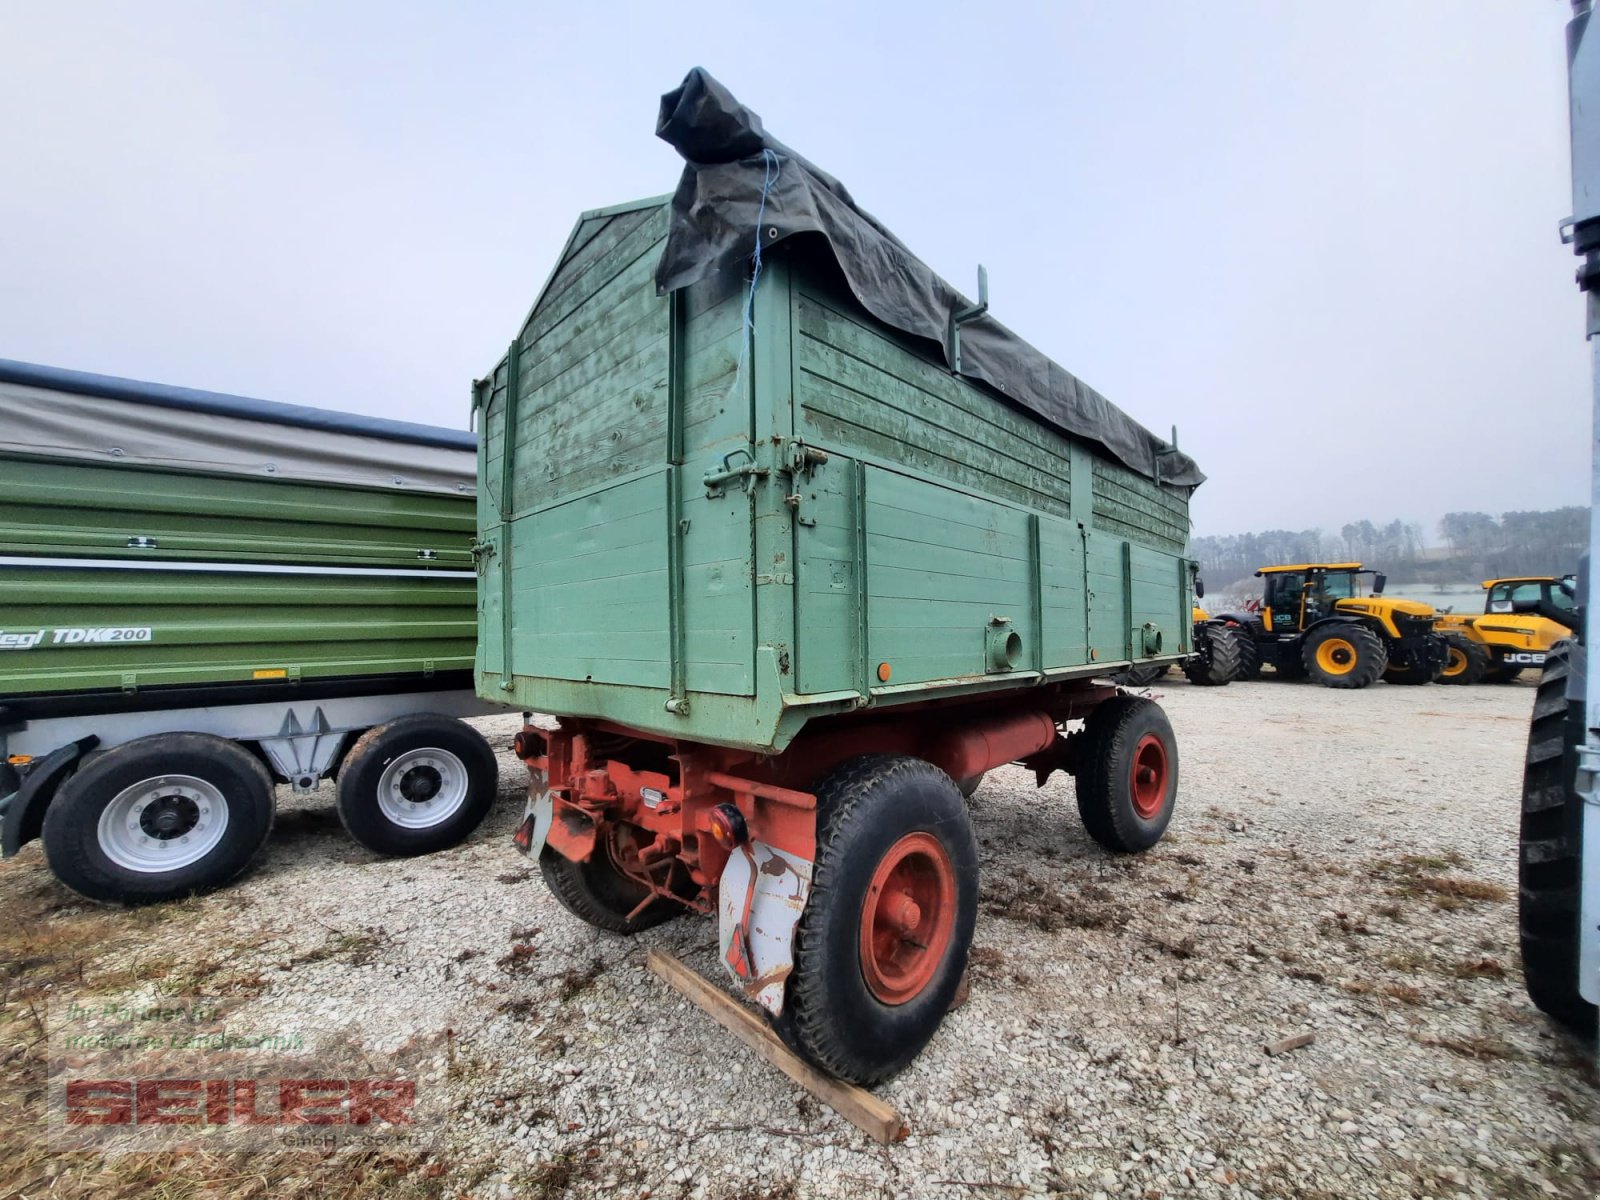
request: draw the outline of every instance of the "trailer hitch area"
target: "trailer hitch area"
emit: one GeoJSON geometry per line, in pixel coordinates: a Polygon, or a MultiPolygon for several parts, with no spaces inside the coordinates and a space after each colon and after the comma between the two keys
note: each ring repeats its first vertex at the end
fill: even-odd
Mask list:
{"type": "Polygon", "coordinates": [[[1075,776],[1077,772],[1077,751],[1083,735],[1079,730],[1059,736],[1053,744],[1021,760],[1021,765],[1035,773],[1036,787],[1042,788],[1056,770],[1075,776]]]}
{"type": "Polygon", "coordinates": [[[719,946],[723,965],[746,995],[776,1017],[782,1013],[787,979],[793,969],[793,935],[809,894],[813,863],[760,841],[750,841],[738,846],[724,867],[718,888],[719,946]]]}

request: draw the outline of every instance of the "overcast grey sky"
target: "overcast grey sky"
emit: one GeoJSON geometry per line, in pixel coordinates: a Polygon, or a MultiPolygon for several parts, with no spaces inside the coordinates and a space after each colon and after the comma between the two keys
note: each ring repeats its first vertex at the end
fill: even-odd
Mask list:
{"type": "Polygon", "coordinates": [[[985,262],[997,316],[1153,429],[1172,426],[1211,478],[1194,499],[1197,534],[1408,517],[1433,528],[1445,510],[1538,508],[1586,502],[1589,389],[1573,258],[1555,232],[1569,208],[1563,36],[1568,0],[977,4],[694,4],[88,2],[11,0],[0,8],[0,356],[461,427],[469,383],[500,355],[581,210],[671,190],[679,161],[652,133],[657,97],[700,63],[763,116],[773,133],[834,174],[930,264],[961,286],[985,262]]]}

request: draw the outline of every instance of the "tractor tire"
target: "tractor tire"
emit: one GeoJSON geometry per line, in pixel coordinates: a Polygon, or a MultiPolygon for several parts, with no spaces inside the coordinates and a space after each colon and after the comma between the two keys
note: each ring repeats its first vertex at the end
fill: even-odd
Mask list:
{"type": "Polygon", "coordinates": [[[1525,986],[1535,1005],[1555,1020],[1586,1037],[1596,1037],[1598,1010],[1579,994],[1580,893],[1582,813],[1583,801],[1574,788],[1578,766],[1578,749],[1585,737],[1584,703],[1567,699],[1572,644],[1563,640],[1549,651],[1534,703],[1530,727],[1523,787],[1519,845],[1519,931],[1525,986]]]}
{"type": "Polygon", "coordinates": [[[1302,662],[1309,677],[1323,686],[1340,689],[1361,689],[1375,682],[1385,669],[1388,657],[1385,645],[1375,633],[1361,625],[1341,622],[1323,625],[1310,631],[1302,648],[1302,662]]]}
{"type": "Polygon", "coordinates": [[[1259,680],[1261,671],[1261,652],[1256,638],[1261,628],[1259,622],[1249,624],[1241,623],[1229,626],[1236,632],[1240,653],[1240,664],[1235,679],[1241,681],[1259,680]]]}
{"type": "Polygon", "coordinates": [[[908,1065],[932,1038],[950,1006],[965,971],[978,907],[978,854],[964,804],[955,782],[931,764],[908,755],[867,755],[841,764],[817,788],[817,850],[810,894],[795,930],[793,956],[783,1012],[772,1024],[783,1040],[797,1053],[830,1075],[864,1086],[882,1082],[908,1065]]]}
{"type": "Polygon", "coordinates": [[[1482,681],[1490,665],[1488,652],[1482,645],[1459,633],[1442,634],[1448,646],[1448,656],[1445,667],[1438,678],[1438,683],[1456,685],[1471,685],[1482,681]]]}
{"type": "Polygon", "coordinates": [[[1514,664],[1504,665],[1497,664],[1489,667],[1484,676],[1484,681],[1493,684],[1509,683],[1518,679],[1524,671],[1524,667],[1514,664]]]}
{"type": "Polygon", "coordinates": [[[1307,671],[1301,656],[1300,648],[1290,647],[1281,647],[1279,656],[1273,662],[1274,672],[1284,680],[1297,681],[1307,679],[1307,671]]]}
{"type": "Polygon", "coordinates": [[[1412,664],[1400,665],[1396,664],[1385,667],[1383,678],[1386,683],[1405,686],[1420,686],[1436,682],[1439,678],[1438,672],[1426,666],[1412,664]]]}
{"type": "Polygon", "coordinates": [[[1167,674],[1170,668],[1170,664],[1146,664],[1128,668],[1111,676],[1112,682],[1125,687],[1146,687],[1167,674]]]}
{"type": "Polygon", "coordinates": [[[1158,843],[1172,817],[1177,793],[1179,761],[1175,737],[1165,713],[1157,703],[1143,697],[1119,696],[1098,705],[1086,720],[1078,752],[1075,785],[1080,816],[1089,835],[1104,848],[1119,853],[1140,853],[1158,843]]]}
{"type": "Polygon", "coordinates": [[[688,910],[672,901],[659,898],[639,912],[634,912],[650,893],[644,885],[629,877],[615,866],[605,845],[599,844],[587,862],[575,863],[547,846],[540,853],[539,867],[547,888],[568,911],[593,927],[618,935],[632,935],[659,925],[688,910]]]}
{"type": "Polygon", "coordinates": [[[1195,654],[1184,661],[1183,672],[1190,682],[1198,686],[1225,686],[1236,677],[1240,666],[1239,640],[1231,628],[1219,624],[1195,627],[1195,654]]]}

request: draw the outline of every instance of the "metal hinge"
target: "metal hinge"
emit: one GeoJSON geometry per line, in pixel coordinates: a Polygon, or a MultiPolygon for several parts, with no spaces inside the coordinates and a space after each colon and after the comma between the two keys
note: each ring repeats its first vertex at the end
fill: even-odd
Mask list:
{"type": "Polygon", "coordinates": [[[781,469],[791,475],[807,473],[816,467],[826,464],[829,460],[829,455],[826,451],[807,445],[803,440],[795,438],[786,438],[779,441],[779,459],[782,464],[781,469]]]}
{"type": "Polygon", "coordinates": [[[795,490],[784,495],[784,503],[794,512],[796,524],[807,527],[814,527],[817,520],[801,515],[800,511],[802,502],[801,481],[816,469],[829,461],[829,455],[826,451],[807,445],[802,439],[785,438],[779,440],[778,453],[779,469],[790,476],[795,490]]]}

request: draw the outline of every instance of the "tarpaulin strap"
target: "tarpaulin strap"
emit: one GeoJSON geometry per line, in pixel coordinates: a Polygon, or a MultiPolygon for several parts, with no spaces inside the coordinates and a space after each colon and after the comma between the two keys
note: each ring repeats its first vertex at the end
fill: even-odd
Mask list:
{"type": "Polygon", "coordinates": [[[755,226],[755,238],[751,279],[744,309],[744,324],[745,336],[741,339],[740,352],[734,383],[735,391],[742,380],[748,349],[754,335],[753,305],[762,268],[762,232],[766,202],[781,173],[781,159],[772,149],[763,149],[762,153],[764,173],[763,183],[755,226]]]}

